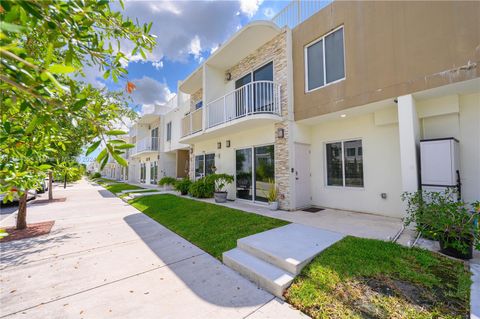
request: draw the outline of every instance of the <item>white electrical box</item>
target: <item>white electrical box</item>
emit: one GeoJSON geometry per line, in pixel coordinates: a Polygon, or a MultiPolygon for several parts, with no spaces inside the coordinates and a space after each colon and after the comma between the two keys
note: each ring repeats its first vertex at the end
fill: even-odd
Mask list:
{"type": "Polygon", "coordinates": [[[440,139],[421,140],[420,145],[421,171],[421,181],[422,189],[429,190],[436,189],[440,189],[448,187],[458,187],[460,182],[459,178],[460,174],[459,161],[459,142],[454,138],[444,138],[440,139]]]}

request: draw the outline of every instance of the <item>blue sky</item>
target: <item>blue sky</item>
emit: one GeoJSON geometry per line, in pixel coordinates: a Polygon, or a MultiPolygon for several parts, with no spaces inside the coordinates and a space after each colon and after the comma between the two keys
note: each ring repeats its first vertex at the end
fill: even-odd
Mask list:
{"type": "MultiPolygon", "coordinates": [[[[224,1],[177,1],[160,0],[156,1],[127,1],[124,14],[143,23],[153,21],[151,33],[157,35],[157,45],[153,52],[147,56],[147,61],[141,59],[137,56],[132,58],[127,67],[128,73],[127,79],[136,84],[137,89],[132,96],[139,109],[157,104],[162,104],[169,100],[177,89],[177,82],[184,79],[202,63],[219,44],[223,43],[240,28],[253,20],[269,19],[287,5],[289,1],[234,0],[224,1]]],[[[125,80],[116,84],[111,81],[105,81],[97,70],[87,70],[86,80],[98,86],[105,86],[110,89],[116,90],[124,88],[125,80]]],[[[126,52],[130,47],[130,43],[121,43],[126,52]]]]}

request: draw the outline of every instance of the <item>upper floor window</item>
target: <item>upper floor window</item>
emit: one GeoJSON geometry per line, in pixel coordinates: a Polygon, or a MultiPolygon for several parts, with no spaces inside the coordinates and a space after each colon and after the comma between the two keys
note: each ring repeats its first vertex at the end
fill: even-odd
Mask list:
{"type": "Polygon", "coordinates": [[[167,123],[166,128],[166,139],[167,141],[171,141],[171,133],[172,127],[172,123],[171,121],[167,123]]]}
{"type": "Polygon", "coordinates": [[[202,108],[203,104],[203,101],[198,101],[195,105],[195,109],[199,109],[202,108]]]}
{"type": "Polygon", "coordinates": [[[306,87],[306,91],[310,91],[324,86],[328,84],[345,78],[344,47],[344,29],[343,26],[329,33],[312,43],[306,46],[305,51],[305,57],[306,87]]]}

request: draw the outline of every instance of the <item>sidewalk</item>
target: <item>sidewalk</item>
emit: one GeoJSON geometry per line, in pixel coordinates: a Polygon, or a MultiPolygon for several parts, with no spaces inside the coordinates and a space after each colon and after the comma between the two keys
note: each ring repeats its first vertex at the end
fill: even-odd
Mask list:
{"type": "MultiPolygon", "coordinates": [[[[0,317],[17,318],[299,318],[304,317],[301,313],[264,291],[198,248],[149,218],[99,186],[92,186],[84,180],[64,190],[58,188],[53,191],[56,198],[67,197],[66,201],[44,204],[29,203],[27,220],[32,223],[41,221],[56,220],[50,235],[24,240],[1,243],[0,280],[1,284],[0,301],[0,317]]],[[[12,226],[16,220],[11,216],[0,222],[1,226],[12,226]]]]}

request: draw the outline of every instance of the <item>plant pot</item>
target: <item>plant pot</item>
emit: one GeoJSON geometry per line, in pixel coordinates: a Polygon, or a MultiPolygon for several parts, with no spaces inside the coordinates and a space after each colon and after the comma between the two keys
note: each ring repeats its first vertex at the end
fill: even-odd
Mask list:
{"type": "Polygon", "coordinates": [[[227,192],[214,192],[214,196],[216,204],[217,203],[226,203],[227,201],[227,192]]]}
{"type": "Polygon", "coordinates": [[[446,255],[460,259],[464,259],[467,260],[472,259],[473,251],[473,243],[471,239],[464,239],[463,241],[467,246],[468,244],[468,248],[466,252],[461,251],[453,247],[446,247],[446,243],[448,243],[448,238],[444,238],[446,239],[439,239],[440,249],[441,247],[440,252],[441,252],[446,255]]]}
{"type": "Polygon", "coordinates": [[[273,211],[278,210],[278,201],[274,201],[276,202],[269,202],[268,204],[268,208],[273,211]]]}

